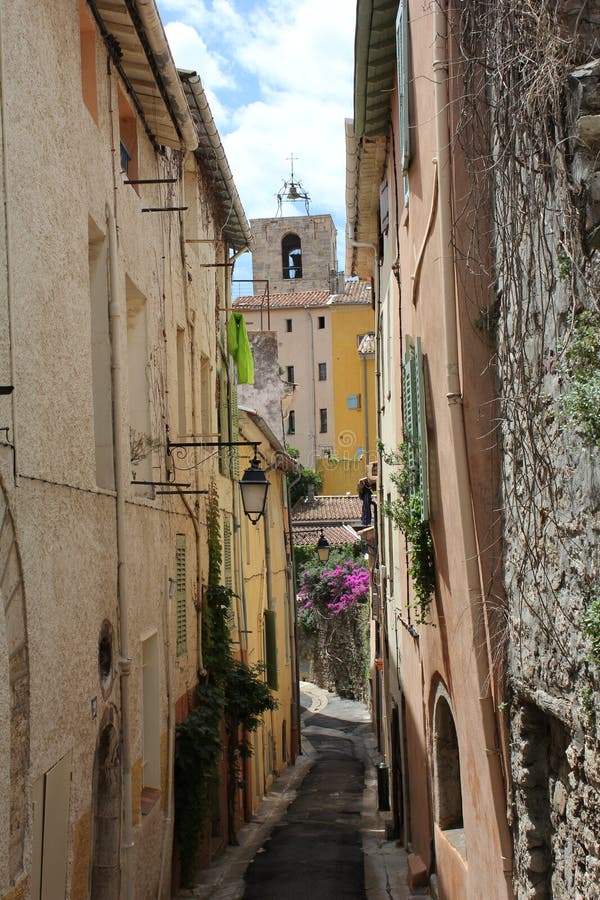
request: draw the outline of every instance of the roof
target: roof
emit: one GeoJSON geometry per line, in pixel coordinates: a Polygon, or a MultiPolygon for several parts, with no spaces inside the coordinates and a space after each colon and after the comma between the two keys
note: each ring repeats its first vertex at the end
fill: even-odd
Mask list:
{"type": "Polygon", "coordinates": [[[197,147],[197,139],[190,112],[154,0],[144,0],[135,6],[123,0],[89,0],[89,5],[116,67],[128,88],[132,100],[145,124],[149,135],[157,144],[192,150],[197,147]]]}
{"type": "Polygon", "coordinates": [[[195,154],[215,191],[218,202],[225,214],[222,235],[234,249],[238,250],[251,245],[251,230],[240,199],[219,134],[217,129],[199,76],[194,71],[180,70],[179,75],[182,80],[186,96],[198,135],[198,146],[195,154]]]}
{"type": "Polygon", "coordinates": [[[379,235],[380,195],[380,187],[384,174],[387,151],[387,139],[385,135],[365,137],[359,140],[354,132],[352,120],[345,120],[346,138],[346,274],[365,279],[371,277],[374,270],[374,256],[379,235]]]}
{"type": "MultiPolygon", "coordinates": [[[[270,310],[279,309],[315,307],[327,307],[345,305],[372,305],[372,295],[371,286],[365,282],[359,281],[346,281],[344,294],[331,294],[328,290],[298,291],[272,294],[268,297],[270,310]]],[[[232,301],[233,306],[249,309],[259,309],[264,308],[267,298],[265,294],[238,297],[232,301]]]]}
{"type": "Polygon", "coordinates": [[[318,525],[311,527],[294,526],[293,533],[293,541],[295,546],[309,546],[316,545],[322,533],[330,545],[346,545],[356,543],[362,539],[361,536],[355,529],[348,525],[342,525],[326,526],[322,527],[318,525]]]}
{"type": "Polygon", "coordinates": [[[354,108],[354,127],[357,138],[385,133],[388,126],[390,115],[389,95],[395,85],[396,69],[396,47],[395,24],[399,4],[397,0],[358,0],[357,5],[355,37],[354,108]]]}
{"type": "Polygon", "coordinates": [[[296,502],[292,510],[292,520],[295,527],[300,527],[301,523],[349,523],[353,522],[360,523],[362,514],[362,500],[356,495],[318,495],[312,500],[302,499],[296,502]]]}

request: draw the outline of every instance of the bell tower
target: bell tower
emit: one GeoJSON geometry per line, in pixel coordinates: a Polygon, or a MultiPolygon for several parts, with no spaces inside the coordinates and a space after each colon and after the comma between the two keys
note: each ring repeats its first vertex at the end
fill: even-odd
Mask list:
{"type": "MultiPolygon", "coordinates": [[[[268,279],[270,294],[325,290],[334,293],[338,292],[338,269],[335,225],[330,215],[311,215],[309,211],[310,199],[299,180],[295,179],[293,165],[294,159],[293,154],[291,158],[292,165],[290,178],[285,182],[277,195],[278,211],[276,217],[250,220],[254,243],[252,255],[253,278],[257,281],[268,279]],[[283,216],[283,207],[304,202],[306,215],[283,216]]],[[[255,284],[253,293],[261,293],[261,284],[255,284]]]]}

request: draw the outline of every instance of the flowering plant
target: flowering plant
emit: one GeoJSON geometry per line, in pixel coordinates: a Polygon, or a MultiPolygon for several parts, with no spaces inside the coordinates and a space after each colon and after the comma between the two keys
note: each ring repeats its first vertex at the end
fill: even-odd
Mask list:
{"type": "Polygon", "coordinates": [[[367,600],[369,585],[369,571],[354,560],[332,558],[327,570],[320,566],[307,567],[302,573],[298,595],[301,611],[309,610],[317,607],[324,613],[336,616],[367,600]]]}

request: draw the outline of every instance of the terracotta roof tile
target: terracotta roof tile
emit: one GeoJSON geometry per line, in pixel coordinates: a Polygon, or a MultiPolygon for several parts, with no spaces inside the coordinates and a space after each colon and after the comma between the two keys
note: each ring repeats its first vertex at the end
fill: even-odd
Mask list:
{"type": "MultiPolygon", "coordinates": [[[[302,308],[307,307],[326,307],[340,305],[371,305],[371,287],[365,282],[358,282],[348,281],[344,294],[332,294],[326,290],[299,291],[271,294],[269,300],[270,309],[302,308]]],[[[266,308],[266,299],[263,294],[239,297],[232,300],[233,306],[237,308],[255,309],[266,308]]]]}
{"type": "Polygon", "coordinates": [[[313,502],[302,499],[295,504],[292,511],[292,520],[294,524],[299,526],[301,522],[319,522],[360,523],[362,511],[362,500],[356,495],[317,495],[313,502]]]}
{"type": "Polygon", "coordinates": [[[350,526],[340,525],[319,527],[321,526],[305,527],[301,525],[293,528],[293,535],[294,545],[299,546],[305,546],[316,545],[322,531],[330,546],[354,544],[360,540],[360,535],[350,526]]]}

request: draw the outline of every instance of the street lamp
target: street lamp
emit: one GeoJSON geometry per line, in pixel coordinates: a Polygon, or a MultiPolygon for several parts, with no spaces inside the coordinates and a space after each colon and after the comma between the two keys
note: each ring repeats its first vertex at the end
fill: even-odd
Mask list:
{"type": "Polygon", "coordinates": [[[330,545],[325,536],[323,530],[322,530],[319,538],[317,544],[317,551],[319,558],[322,563],[326,563],[328,560],[330,555],[331,549],[330,545]]]}
{"type": "Polygon", "coordinates": [[[257,524],[265,511],[269,482],[258,458],[255,444],[255,454],[239,483],[244,512],[253,524],[257,524]]]}

